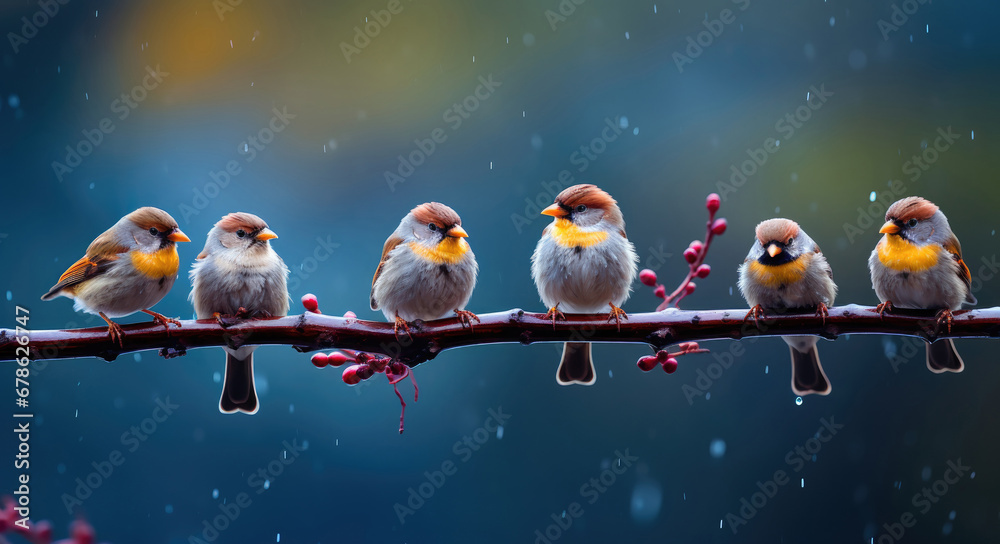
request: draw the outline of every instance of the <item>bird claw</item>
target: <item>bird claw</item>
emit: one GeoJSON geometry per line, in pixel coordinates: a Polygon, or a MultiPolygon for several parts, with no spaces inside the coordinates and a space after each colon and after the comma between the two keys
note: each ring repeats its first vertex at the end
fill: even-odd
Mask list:
{"type": "Polygon", "coordinates": [[[939,330],[942,322],[943,321],[946,325],[947,334],[951,334],[951,327],[953,319],[953,314],[951,310],[946,308],[939,311],[937,315],[937,321],[936,323],[939,330]]]}
{"type": "Polygon", "coordinates": [[[394,334],[397,340],[399,340],[399,329],[402,328],[406,334],[408,338],[412,339],[411,331],[408,323],[397,314],[395,317],[394,325],[393,326],[394,330],[394,334]]]}
{"type": "Polygon", "coordinates": [[[545,315],[543,319],[551,319],[554,328],[555,328],[556,320],[566,320],[565,316],[562,312],[558,310],[559,302],[555,306],[551,307],[545,315]]]}
{"type": "Polygon", "coordinates": [[[165,315],[154,312],[150,310],[142,310],[142,312],[152,316],[154,324],[155,322],[165,327],[169,332],[169,324],[173,324],[179,327],[183,326],[179,320],[167,317],[165,315]]]}
{"type": "Polygon", "coordinates": [[[759,326],[759,319],[765,316],[764,308],[759,304],[758,304],[749,309],[743,320],[745,322],[752,318],[754,322],[755,326],[759,326]]]}
{"type": "Polygon", "coordinates": [[[480,323],[480,319],[477,315],[470,311],[455,309],[454,311],[463,327],[464,328],[467,324],[471,330],[469,331],[473,330],[473,325],[472,323],[473,319],[476,323],[480,323]]]}
{"type": "Polygon", "coordinates": [[[825,322],[827,317],[829,317],[829,312],[828,307],[822,302],[817,305],[817,308],[815,314],[817,317],[821,317],[823,326],[825,326],[825,322]]]}
{"type": "Polygon", "coordinates": [[[116,323],[109,321],[108,326],[108,334],[111,339],[113,343],[117,343],[119,347],[123,347],[123,332],[121,326],[116,323]]]}
{"type": "Polygon", "coordinates": [[[212,315],[221,327],[226,328],[230,327],[239,323],[240,319],[236,316],[223,314],[216,312],[212,315]]]}
{"type": "Polygon", "coordinates": [[[616,306],[612,303],[609,303],[611,310],[608,317],[607,322],[611,322],[612,319],[614,319],[616,323],[619,333],[620,331],[620,326],[622,318],[628,321],[628,316],[626,312],[622,309],[616,306]]]}
{"type": "Polygon", "coordinates": [[[876,306],[875,312],[879,314],[880,319],[884,319],[884,314],[887,312],[892,312],[894,309],[892,302],[888,300],[885,301],[876,306]]]}

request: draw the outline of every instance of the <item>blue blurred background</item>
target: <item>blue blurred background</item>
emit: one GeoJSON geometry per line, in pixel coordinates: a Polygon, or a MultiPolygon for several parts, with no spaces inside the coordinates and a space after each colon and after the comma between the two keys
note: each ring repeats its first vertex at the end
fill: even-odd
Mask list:
{"type": "MultiPolygon", "coordinates": [[[[363,2],[196,0],[123,2],[4,0],[0,5],[0,167],[5,203],[0,222],[4,326],[13,326],[15,304],[30,308],[33,329],[96,326],[101,322],[73,311],[69,300],[37,300],[98,234],[139,205],[155,205],[170,212],[195,242],[181,245],[182,277],[155,311],[190,318],[186,272],[215,221],[230,211],[260,214],[281,237],[273,245],[292,269],[291,296],[317,293],[323,312],[383,319],[368,309],[369,285],[385,239],[409,209],[430,199],[448,203],[461,214],[482,271],[469,309],[481,313],[515,307],[543,311],[529,274],[529,256],[547,219],[536,214],[561,186],[560,172],[601,186],[618,199],[641,258],[671,288],[687,270],[680,252],[704,232],[704,195],[720,191],[730,230],[711,247],[712,272],[683,308],[745,308],[734,283],[757,222],[776,215],[796,219],[825,250],[840,288],[838,303],[875,304],[866,264],[886,202],[915,193],[940,204],[962,242],[982,307],[998,305],[995,169],[1000,6],[992,2],[688,0],[674,2],[369,0],[363,2]]],[[[923,346],[896,337],[858,336],[820,344],[834,394],[797,403],[789,388],[788,349],[780,339],[706,344],[714,353],[683,358],[676,374],[641,373],[633,363],[649,349],[640,345],[595,346],[599,380],[592,388],[556,386],[559,345],[493,345],[450,351],[416,370],[422,397],[407,410],[407,433],[397,434],[399,403],[383,379],[348,388],[334,369],[318,370],[288,347],[261,347],[256,365],[262,408],[254,417],[221,415],[217,407],[224,356],[213,348],[167,361],[152,353],[39,364],[32,380],[32,517],[52,519],[59,535],[79,511],[94,523],[102,542],[262,542],[868,542],[984,542],[1000,530],[995,340],[959,341],[968,369],[960,375],[933,375],[924,368],[923,346]],[[770,497],[755,494],[779,469],[791,478],[770,497]],[[826,442],[811,441],[826,418],[844,426],[826,442]],[[970,467],[952,485],[935,485],[957,460],[970,467]],[[93,476],[117,449],[125,461],[106,477],[93,476]],[[163,419],[156,400],[175,405],[170,416],[163,419]],[[911,501],[927,487],[936,503],[911,501]],[[503,431],[494,427],[490,410],[503,413],[503,431]]],[[[639,284],[626,310],[651,311],[659,300],[639,284]]],[[[16,473],[6,460],[0,470],[0,490],[14,490],[16,473]]],[[[14,456],[16,442],[8,436],[2,455],[14,456]]],[[[4,387],[3,406],[13,406],[13,393],[4,387]]]]}

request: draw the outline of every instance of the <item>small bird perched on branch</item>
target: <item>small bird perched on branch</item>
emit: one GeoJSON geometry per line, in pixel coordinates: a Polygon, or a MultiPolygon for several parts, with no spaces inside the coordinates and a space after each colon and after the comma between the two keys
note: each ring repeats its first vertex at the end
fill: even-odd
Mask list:
{"type": "MultiPolygon", "coordinates": [[[[585,184],[568,187],[556,196],[555,203],[540,212],[555,219],[545,228],[532,256],[531,272],[541,299],[549,308],[548,316],[554,321],[561,315],[559,306],[571,313],[596,313],[610,306],[609,322],[612,318],[618,323],[628,316],[620,307],[628,298],[637,273],[638,256],[632,243],[627,239],[623,216],[615,200],[607,193],[594,185],[585,184]]],[[[563,354],[557,372],[557,382],[562,385],[578,384],[590,385],[597,381],[589,342],[569,342],[564,344],[563,354]]]]}
{"type": "MultiPolygon", "coordinates": [[[[869,264],[873,287],[882,303],[877,307],[880,314],[895,307],[919,309],[941,309],[938,315],[938,327],[943,323],[950,329],[953,310],[961,309],[963,304],[974,304],[978,301],[971,291],[971,274],[963,260],[959,241],[951,229],[948,220],[936,205],[920,197],[907,197],[891,204],[885,216],[886,222],[879,231],[883,236],[871,254],[869,264]]],[[[951,339],[942,339],[926,346],[926,366],[934,373],[961,372],[965,366],[951,339]]]]}
{"type": "MultiPolygon", "coordinates": [[[[238,212],[225,215],[209,232],[204,250],[199,254],[189,273],[193,288],[189,296],[199,319],[216,318],[222,326],[227,326],[233,318],[274,317],[287,315],[290,299],[286,285],[289,269],[268,242],[278,237],[260,217],[249,213],[238,212]]],[[[259,408],[253,373],[253,345],[244,345],[236,349],[226,347],[226,367],[223,391],[220,400],[220,411],[224,413],[242,412],[255,415],[259,408]]]]}
{"type": "Polygon", "coordinates": [[[180,327],[180,322],[149,310],[169,292],[176,279],[179,266],[179,258],[175,243],[191,241],[167,212],[153,207],[142,207],[121,218],[115,225],[100,235],[89,245],[86,254],[61,275],[58,281],[41,299],[50,300],[60,295],[74,299],[74,310],[99,315],[108,325],[108,336],[122,346],[122,328],[109,318],[122,317],[140,311],[153,317],[154,321],[169,329],[169,322],[180,327]]]}
{"type": "MultiPolygon", "coordinates": [[[[831,268],[817,245],[796,222],[780,217],[761,222],[756,228],[754,241],[744,262],[739,268],[739,289],[752,308],[746,317],[756,321],[769,310],[784,310],[798,308],[816,308],[818,315],[827,316],[827,307],[833,305],[837,287],[833,280],[831,268]]],[[[792,367],[792,391],[798,395],[816,394],[825,395],[831,393],[831,386],[820,362],[817,348],[818,336],[782,336],[790,348],[792,367]]]]}
{"type": "Polygon", "coordinates": [[[394,329],[398,335],[400,327],[409,334],[409,321],[438,319],[454,312],[463,323],[472,327],[472,321],[479,319],[471,312],[464,310],[470,299],[476,283],[478,267],[475,257],[466,239],[468,235],[461,225],[461,217],[451,208],[438,202],[428,202],[415,207],[405,216],[384,244],[380,262],[374,274],[370,295],[371,310],[381,310],[388,321],[394,322],[394,329]]]}

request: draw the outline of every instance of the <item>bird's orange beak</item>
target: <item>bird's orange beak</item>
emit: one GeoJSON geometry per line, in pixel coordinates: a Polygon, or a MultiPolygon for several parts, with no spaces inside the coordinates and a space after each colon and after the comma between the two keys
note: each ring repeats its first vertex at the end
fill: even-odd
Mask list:
{"type": "Polygon", "coordinates": [[[466,238],[470,235],[459,225],[455,225],[445,233],[447,235],[452,237],[461,238],[466,238]]]}
{"type": "Polygon", "coordinates": [[[879,233],[888,234],[895,234],[899,232],[900,228],[895,222],[891,221],[887,221],[880,229],[879,233]]]}
{"type": "Polygon", "coordinates": [[[773,258],[780,254],[783,250],[775,244],[771,243],[767,249],[767,253],[773,258]]]}
{"type": "Polygon", "coordinates": [[[550,216],[555,217],[564,217],[569,214],[564,208],[557,203],[554,203],[541,211],[541,214],[550,216]]]}
{"type": "Polygon", "coordinates": [[[255,238],[261,241],[265,241],[278,238],[278,237],[274,232],[267,228],[265,228],[257,234],[255,238]]]}
{"type": "Polygon", "coordinates": [[[171,233],[167,235],[167,239],[174,242],[188,242],[192,241],[179,229],[174,229],[171,233]]]}

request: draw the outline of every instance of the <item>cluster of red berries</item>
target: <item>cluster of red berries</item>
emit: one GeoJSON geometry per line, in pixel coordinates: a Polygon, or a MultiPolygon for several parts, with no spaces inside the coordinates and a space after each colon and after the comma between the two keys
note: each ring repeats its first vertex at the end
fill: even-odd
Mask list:
{"type": "Polygon", "coordinates": [[[672,304],[675,308],[682,299],[695,291],[696,285],[692,280],[696,278],[702,279],[708,277],[711,272],[711,267],[703,262],[714,237],[724,234],[728,225],[726,219],[722,218],[716,219],[715,215],[721,205],[721,199],[718,194],[712,193],[706,198],[706,208],[709,214],[709,218],[706,226],[706,234],[705,241],[695,240],[690,243],[688,248],[682,253],[689,266],[689,272],[678,288],[668,295],[663,284],[657,284],[657,275],[653,270],[645,269],[640,272],[639,279],[645,285],[654,288],[654,295],[664,300],[656,309],[662,311],[672,304]]]}
{"type": "Polygon", "coordinates": [[[666,350],[660,350],[654,355],[641,357],[637,362],[637,365],[642,371],[647,372],[660,365],[667,374],[672,374],[677,370],[678,366],[677,357],[684,355],[696,353],[705,353],[710,350],[705,349],[701,349],[697,342],[686,342],[678,345],[678,352],[669,352],[666,350]]]}
{"type": "MultiPolygon", "coordinates": [[[[33,544],[93,544],[95,540],[95,532],[92,526],[83,519],[74,520],[70,526],[70,538],[60,540],[53,543],[52,539],[53,527],[48,521],[42,521],[35,523],[28,522],[27,528],[15,523],[22,518],[17,512],[17,504],[12,497],[3,497],[4,506],[0,508],[0,535],[7,533],[15,534],[33,544]]],[[[6,542],[1,535],[0,542],[6,542]]]]}

